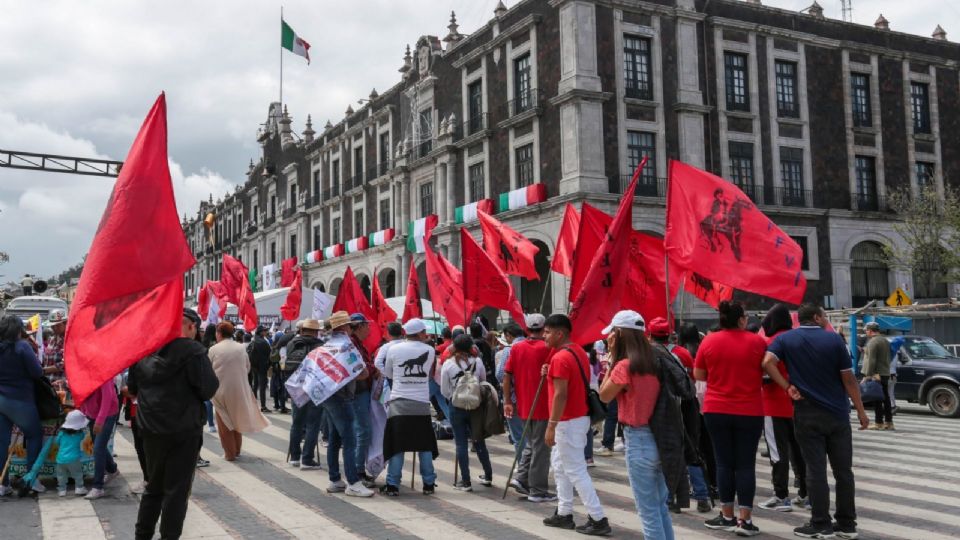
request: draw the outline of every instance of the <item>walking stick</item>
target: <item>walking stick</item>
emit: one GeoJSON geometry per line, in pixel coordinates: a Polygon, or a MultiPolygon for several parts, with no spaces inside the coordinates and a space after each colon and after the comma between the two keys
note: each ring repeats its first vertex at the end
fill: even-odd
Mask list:
{"type": "Polygon", "coordinates": [[[532,422],[532,416],[538,402],[539,398],[546,376],[544,373],[541,377],[526,421],[520,439],[508,477],[502,497],[504,500],[509,489],[513,474],[516,466],[524,447],[524,441],[528,430],[532,422]]]}
{"type": "Polygon", "coordinates": [[[14,454],[12,450],[18,442],[20,442],[22,434],[18,433],[17,437],[13,440],[7,450],[8,456],[1,473],[0,474],[0,481],[2,481],[6,476],[12,461],[12,458],[14,454]]]}
{"type": "Polygon", "coordinates": [[[413,452],[413,456],[411,476],[411,489],[415,489],[416,464],[417,456],[417,452],[413,452]]]}

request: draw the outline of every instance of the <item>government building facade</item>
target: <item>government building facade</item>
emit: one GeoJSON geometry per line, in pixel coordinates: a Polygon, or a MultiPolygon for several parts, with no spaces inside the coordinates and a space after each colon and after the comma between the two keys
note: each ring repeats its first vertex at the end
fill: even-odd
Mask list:
{"type": "MultiPolygon", "coordinates": [[[[802,13],[772,8],[755,1],[709,0],[522,0],[509,9],[499,5],[489,22],[469,35],[461,34],[453,15],[445,37],[423,36],[405,50],[395,87],[379,94],[375,89],[357,109],[315,131],[308,112],[301,136],[296,134],[291,110],[273,102],[257,135],[263,153],[250,163],[247,181],[234,192],[202,204],[182,225],[199,263],[184,276],[189,296],[208,279],[218,279],[223,254],[233,255],[258,272],[258,288],[270,283],[283,258],[297,257],[304,271],[304,284],[335,295],[346,267],[350,265],[365,289],[377,278],[385,296],[402,296],[412,260],[428,298],[422,254],[413,249],[418,220],[435,214],[434,249],[459,264],[458,227],[465,226],[479,238],[479,225],[470,218],[477,203],[539,245],[539,281],[513,278],[525,311],[566,311],[567,279],[548,270],[565,205],[587,202],[612,214],[637,162],[649,156],[635,199],[634,229],[663,235],[668,160],[675,158],[715,173],[740,187],[761,210],[804,247],[803,269],[809,282],[806,298],[833,307],[854,307],[888,296],[898,285],[919,299],[958,296],[957,285],[915,286],[912,268],[887,262],[884,247],[910,248],[897,233],[886,200],[895,191],[960,185],[960,146],[950,134],[960,133],[960,49],[938,25],[931,38],[899,33],[881,16],[873,27],[826,18],[816,2],[802,13]],[[202,221],[209,212],[216,216],[211,247],[202,221]]],[[[707,318],[710,309],[686,296],[681,304],[684,317],[707,318]]],[[[750,310],[768,307],[772,300],[743,295],[750,310]]]]}

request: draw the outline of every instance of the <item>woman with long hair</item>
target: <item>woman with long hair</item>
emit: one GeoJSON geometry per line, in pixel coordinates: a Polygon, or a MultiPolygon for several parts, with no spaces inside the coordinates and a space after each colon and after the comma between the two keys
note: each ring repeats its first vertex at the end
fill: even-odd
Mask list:
{"type": "MultiPolygon", "coordinates": [[[[39,456],[42,444],[42,429],[34,393],[35,381],[43,376],[40,364],[33,350],[24,338],[23,322],[18,316],[8,315],[0,319],[0,463],[6,463],[13,424],[17,425],[24,434],[28,471],[39,456]]],[[[8,478],[3,478],[3,483],[0,487],[0,497],[12,493],[8,478]]],[[[39,492],[44,491],[38,480],[32,488],[39,492]]]]}
{"type": "Polygon", "coordinates": [[[710,334],[701,342],[695,362],[694,376],[699,381],[707,381],[707,386],[702,409],[706,426],[712,440],[717,464],[717,477],[721,507],[720,515],[704,523],[709,529],[735,532],[740,536],[755,536],[761,531],[752,523],[752,510],[756,487],[755,458],[760,436],[763,430],[763,404],[761,394],[763,371],[761,365],[766,349],[765,339],[745,330],[747,317],[741,304],[734,302],[721,302],[719,306],[719,331],[710,334]],[[739,505],[739,517],[734,516],[734,502],[739,505]]]}

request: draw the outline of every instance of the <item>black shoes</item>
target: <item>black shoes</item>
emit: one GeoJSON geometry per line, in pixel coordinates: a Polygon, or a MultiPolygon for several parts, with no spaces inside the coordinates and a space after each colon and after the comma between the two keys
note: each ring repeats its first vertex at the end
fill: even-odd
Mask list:
{"type": "Polygon", "coordinates": [[[431,495],[435,494],[436,484],[426,484],[423,486],[422,493],[425,495],[431,495]]]}
{"type": "Polygon", "coordinates": [[[579,526],[575,528],[576,532],[587,535],[596,536],[605,536],[611,534],[612,530],[608,523],[608,519],[605,517],[599,520],[595,520],[589,516],[586,524],[579,526]]]}
{"type": "Polygon", "coordinates": [[[682,510],[679,504],[678,504],[674,502],[670,502],[672,503],[668,503],[668,507],[669,511],[676,514],[680,514],[682,510]]]}
{"type": "Polygon", "coordinates": [[[821,526],[814,525],[809,522],[799,527],[796,527],[793,531],[795,536],[806,538],[821,539],[828,539],[835,538],[834,530],[832,526],[829,525],[821,526]]]}
{"type": "MultiPolygon", "coordinates": [[[[386,484],[380,488],[379,491],[382,496],[386,496],[395,497],[399,496],[399,487],[386,484]]],[[[423,490],[426,491],[426,486],[423,490]]]]}
{"type": "Polygon", "coordinates": [[[713,508],[711,502],[708,500],[697,500],[697,513],[707,513],[711,512],[713,508]]]}
{"type": "Polygon", "coordinates": [[[543,524],[547,526],[571,530],[575,529],[576,526],[574,522],[572,514],[568,515],[559,515],[556,510],[553,515],[543,519],[543,524]]]}
{"type": "Polygon", "coordinates": [[[734,518],[726,519],[721,512],[717,517],[705,521],[703,525],[712,530],[716,530],[732,532],[737,528],[737,520],[734,518]]]}

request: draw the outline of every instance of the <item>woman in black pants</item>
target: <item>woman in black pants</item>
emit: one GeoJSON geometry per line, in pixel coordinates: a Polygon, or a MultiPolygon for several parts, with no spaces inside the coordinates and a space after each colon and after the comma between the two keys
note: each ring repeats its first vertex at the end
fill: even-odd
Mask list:
{"type": "Polygon", "coordinates": [[[755,463],[757,447],[763,428],[763,413],[761,389],[763,371],[761,365],[766,349],[766,343],[761,337],[745,330],[747,319],[743,308],[739,303],[721,302],[719,309],[721,331],[709,334],[700,345],[695,362],[694,377],[700,381],[706,381],[707,385],[702,411],[714,448],[721,507],[721,515],[705,522],[705,526],[711,529],[735,532],[741,536],[755,536],[761,531],[752,523],[752,510],[756,487],[755,463]],[[734,515],[735,497],[739,507],[739,517],[734,515]]]}

